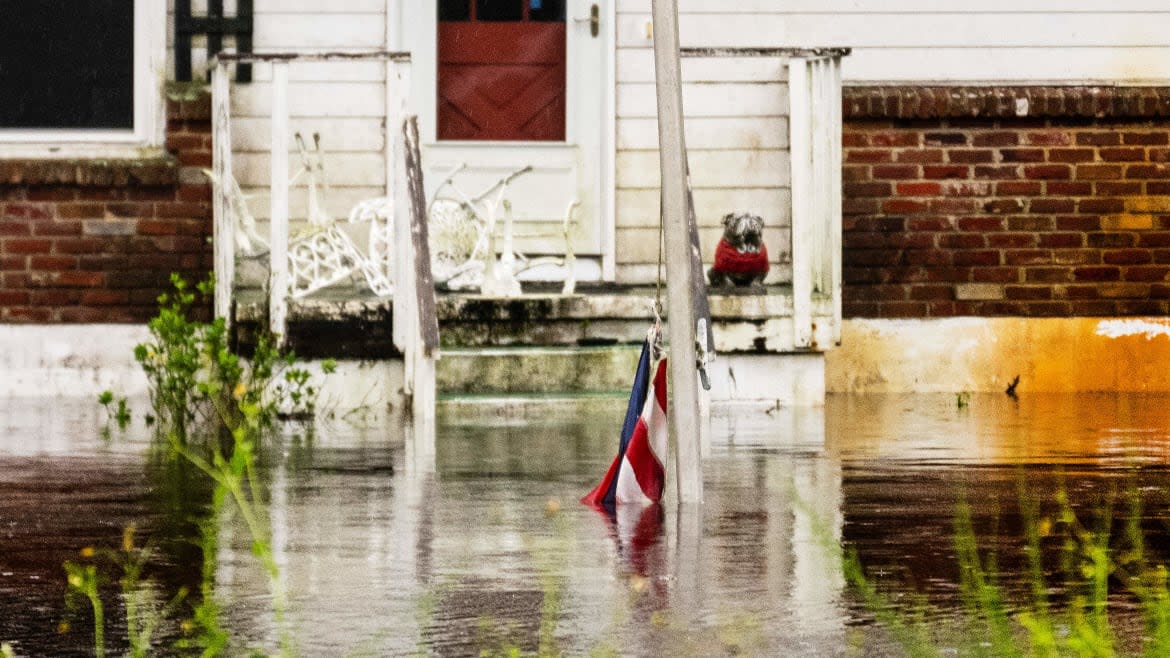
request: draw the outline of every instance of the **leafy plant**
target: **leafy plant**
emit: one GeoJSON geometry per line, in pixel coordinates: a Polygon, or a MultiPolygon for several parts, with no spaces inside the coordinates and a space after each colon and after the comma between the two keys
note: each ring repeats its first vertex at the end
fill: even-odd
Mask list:
{"type": "Polygon", "coordinates": [[[116,397],[113,392],[107,389],[98,395],[98,401],[105,409],[107,416],[107,429],[111,421],[117,424],[118,428],[125,431],[131,420],[131,414],[129,407],[127,398],[123,397],[116,397]]]}

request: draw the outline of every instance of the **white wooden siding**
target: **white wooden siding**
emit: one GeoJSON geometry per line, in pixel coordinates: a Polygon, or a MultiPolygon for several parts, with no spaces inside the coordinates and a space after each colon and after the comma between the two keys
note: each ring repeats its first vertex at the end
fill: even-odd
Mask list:
{"type": "MultiPolygon", "coordinates": [[[[843,61],[844,83],[913,82],[942,82],[1084,83],[1091,82],[1165,83],[1170,80],[1170,4],[1157,0],[982,0],[978,3],[938,0],[736,0],[680,0],[680,38],[683,46],[852,47],[854,53],[843,61]]],[[[645,38],[651,0],[618,0],[618,48],[644,50],[640,57],[649,62],[650,39],[645,38]]],[[[640,63],[639,71],[653,71],[640,63]]]]}

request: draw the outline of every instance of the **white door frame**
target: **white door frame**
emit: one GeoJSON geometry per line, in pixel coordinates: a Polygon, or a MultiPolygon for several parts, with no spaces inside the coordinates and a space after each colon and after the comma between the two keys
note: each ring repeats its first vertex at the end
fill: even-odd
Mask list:
{"type": "MultiPolygon", "coordinates": [[[[412,53],[410,107],[419,117],[420,140],[424,149],[436,144],[437,82],[437,0],[387,0],[387,49],[406,48],[412,53]]],[[[602,40],[603,63],[600,105],[599,187],[597,217],[600,233],[600,280],[613,281],[616,277],[615,247],[616,215],[615,166],[616,167],[616,0],[595,0],[600,7],[601,29],[597,38],[602,40]]],[[[566,31],[589,30],[588,26],[575,23],[574,18],[586,16],[594,0],[566,0],[566,31]]],[[[574,105],[572,81],[567,81],[566,138],[572,140],[575,128],[568,116],[574,105]]],[[[539,143],[501,144],[497,148],[542,148],[548,145],[539,143]]]]}

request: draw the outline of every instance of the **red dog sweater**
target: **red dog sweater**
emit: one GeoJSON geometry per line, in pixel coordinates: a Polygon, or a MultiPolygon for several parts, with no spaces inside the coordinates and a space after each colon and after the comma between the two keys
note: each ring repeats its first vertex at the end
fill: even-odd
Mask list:
{"type": "Polygon", "coordinates": [[[760,250],[756,253],[740,252],[725,240],[721,239],[718,244],[715,252],[714,269],[725,274],[744,275],[765,275],[769,270],[769,265],[766,245],[760,244],[760,250]]]}

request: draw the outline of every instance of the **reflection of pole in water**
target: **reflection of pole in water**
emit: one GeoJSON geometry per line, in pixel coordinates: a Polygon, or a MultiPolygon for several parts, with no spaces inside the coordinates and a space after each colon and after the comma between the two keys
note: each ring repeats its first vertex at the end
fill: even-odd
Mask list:
{"type": "Polygon", "coordinates": [[[844,620],[841,613],[840,600],[844,582],[839,551],[843,519],[841,508],[842,502],[840,466],[837,462],[822,458],[801,459],[794,464],[793,481],[798,498],[793,505],[792,545],[794,556],[791,607],[803,628],[812,631],[844,630],[844,620]]]}

